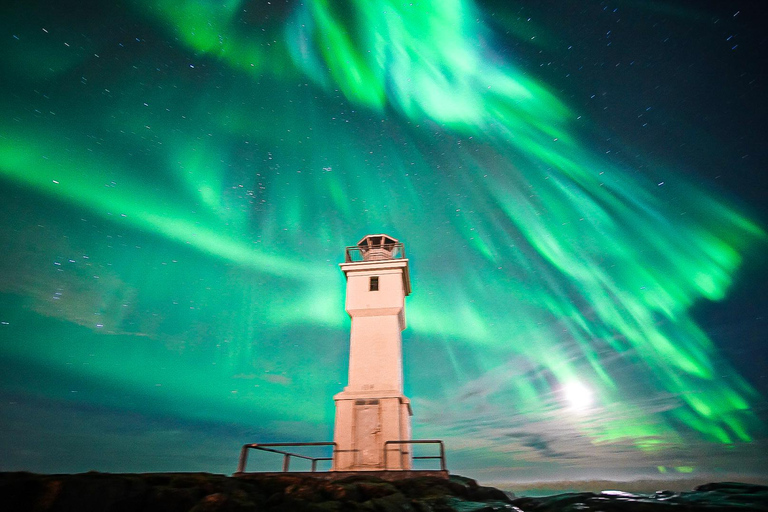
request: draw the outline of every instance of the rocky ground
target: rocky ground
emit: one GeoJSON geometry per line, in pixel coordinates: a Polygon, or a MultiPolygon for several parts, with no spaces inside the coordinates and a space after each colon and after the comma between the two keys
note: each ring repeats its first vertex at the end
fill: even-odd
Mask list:
{"type": "Polygon", "coordinates": [[[626,493],[570,493],[540,498],[514,498],[495,488],[479,486],[474,480],[456,476],[448,480],[433,478],[415,478],[390,482],[362,476],[332,481],[288,474],[277,476],[258,475],[240,478],[201,473],[127,474],[107,474],[91,472],[73,475],[40,475],[29,473],[0,473],[0,510],[7,512],[96,512],[156,512],[345,511],[483,512],[500,511],[544,512],[555,511],[723,511],[768,511],[768,487],[736,483],[708,484],[688,493],[661,492],[651,495],[634,495],[626,493]]]}

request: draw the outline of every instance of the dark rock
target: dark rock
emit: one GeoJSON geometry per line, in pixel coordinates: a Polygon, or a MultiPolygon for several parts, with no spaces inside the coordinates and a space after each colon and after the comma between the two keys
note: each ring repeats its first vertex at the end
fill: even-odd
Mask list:
{"type": "Polygon", "coordinates": [[[412,512],[414,509],[411,503],[411,500],[399,493],[394,493],[384,497],[371,499],[370,503],[377,512],[412,512]]]}
{"type": "Polygon", "coordinates": [[[730,483],[716,483],[697,487],[695,491],[676,493],[669,491],[661,491],[648,495],[632,494],[612,491],[598,494],[590,493],[569,493],[553,496],[536,498],[530,497],[513,499],[512,504],[526,512],[569,512],[573,511],[630,512],[645,512],[684,511],[725,512],[768,511],[768,487],[750,484],[730,483]]]}
{"type": "Polygon", "coordinates": [[[723,482],[719,483],[711,483],[698,486],[693,490],[697,492],[715,492],[729,494],[765,494],[768,489],[766,486],[752,484],[731,482],[723,482]]]}
{"type": "Polygon", "coordinates": [[[456,496],[464,498],[468,497],[469,493],[466,486],[460,483],[440,478],[432,477],[419,477],[417,478],[407,479],[391,482],[400,492],[411,498],[419,498],[449,496],[456,496]]]}
{"type": "Polygon", "coordinates": [[[678,496],[678,493],[668,490],[659,490],[661,491],[656,491],[653,496],[654,499],[659,500],[664,500],[676,497],[678,496]]]}
{"type": "Polygon", "coordinates": [[[359,501],[366,501],[384,497],[399,493],[398,489],[390,483],[382,480],[383,481],[369,482],[359,482],[352,484],[359,501]]]}
{"type": "Polygon", "coordinates": [[[23,473],[0,473],[0,511],[7,512],[249,512],[253,511],[282,512],[573,512],[578,511],[631,512],[689,511],[722,512],[768,511],[768,487],[736,483],[719,483],[700,486],[694,491],[678,493],[662,491],[647,495],[608,491],[600,493],[570,493],[538,498],[511,498],[499,489],[480,486],[473,480],[461,477],[446,479],[423,477],[391,481],[360,475],[335,481],[298,474],[266,475],[253,474],[238,478],[202,473],[152,474],[112,474],[90,473],[71,475],[39,475],[23,473]]]}

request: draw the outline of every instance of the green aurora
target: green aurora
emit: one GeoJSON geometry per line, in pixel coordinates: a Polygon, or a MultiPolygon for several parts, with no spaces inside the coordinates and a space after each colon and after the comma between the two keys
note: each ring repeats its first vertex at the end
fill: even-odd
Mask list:
{"type": "Polygon", "coordinates": [[[751,216],[665,162],[614,155],[595,142],[595,130],[567,95],[495,49],[505,26],[507,39],[527,41],[529,51],[563,51],[544,21],[526,26],[513,6],[496,10],[464,0],[267,2],[183,0],[135,1],[73,7],[17,3],[0,22],[2,85],[0,128],[0,169],[4,281],[0,285],[0,391],[10,457],[0,468],[42,471],[197,469],[232,472],[238,443],[261,441],[324,441],[331,437],[334,394],[345,384],[348,320],[343,310],[342,249],[369,232],[386,232],[402,240],[412,263],[413,294],[407,301],[408,329],[404,332],[407,392],[414,402],[414,436],[446,439],[453,471],[490,478],[590,474],[732,470],[765,440],[764,399],[726,358],[693,312],[704,301],[725,301],[741,267],[764,252],[765,231],[751,216]],[[61,449],[53,459],[32,445],[70,436],[62,445],[82,449],[80,458],[61,449]],[[139,447],[121,462],[117,453],[93,454],[107,442],[139,447]],[[176,443],[208,450],[198,459],[172,458],[176,443]]]}

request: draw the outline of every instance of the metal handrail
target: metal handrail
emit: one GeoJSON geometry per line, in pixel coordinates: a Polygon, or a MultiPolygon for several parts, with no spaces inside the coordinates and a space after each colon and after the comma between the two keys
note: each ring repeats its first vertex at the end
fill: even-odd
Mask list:
{"type": "Polygon", "coordinates": [[[255,443],[243,445],[241,449],[240,456],[238,464],[237,473],[244,473],[247,462],[248,450],[253,449],[281,454],[283,455],[283,472],[288,472],[291,457],[299,458],[311,461],[311,472],[316,472],[316,465],[318,461],[332,461],[336,452],[336,442],[312,442],[304,443],[294,442],[292,443],[255,443]],[[311,457],[304,455],[286,451],[273,449],[272,447],[297,447],[299,446],[334,446],[333,450],[332,457],[311,457]]]}
{"type": "MultiPolygon", "coordinates": [[[[237,470],[237,473],[244,473],[247,464],[248,450],[252,449],[276,453],[283,455],[283,461],[282,472],[288,472],[290,464],[291,457],[299,458],[311,461],[311,472],[317,472],[317,461],[334,461],[336,454],[340,452],[337,448],[337,443],[333,442],[290,442],[288,443],[259,443],[245,444],[241,449],[237,470]],[[273,447],[304,447],[307,446],[333,446],[332,457],[312,457],[287,451],[274,449],[273,447]]],[[[388,456],[388,445],[395,444],[439,444],[440,454],[436,456],[416,456],[412,457],[413,460],[436,459],[440,459],[440,471],[447,471],[447,467],[445,459],[445,450],[443,440],[389,440],[384,442],[384,469],[387,471],[407,471],[400,469],[389,469],[387,460],[388,456]]]]}
{"type": "Polygon", "coordinates": [[[440,467],[441,471],[447,471],[447,465],[446,467],[444,444],[442,440],[389,440],[384,442],[384,466],[385,470],[388,470],[387,457],[388,454],[387,445],[392,444],[439,444],[440,450],[440,456],[424,456],[412,457],[412,459],[440,459],[440,467]]]}

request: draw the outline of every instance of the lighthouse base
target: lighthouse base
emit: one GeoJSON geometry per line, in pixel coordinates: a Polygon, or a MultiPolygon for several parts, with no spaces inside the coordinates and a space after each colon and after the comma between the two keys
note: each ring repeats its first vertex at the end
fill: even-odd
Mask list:
{"type": "Polygon", "coordinates": [[[400,471],[351,471],[309,472],[236,472],[231,476],[242,478],[261,478],[265,476],[283,476],[288,475],[302,477],[309,477],[327,480],[341,480],[349,477],[362,475],[388,481],[395,481],[407,479],[425,477],[449,479],[451,474],[446,470],[402,470],[400,471]]]}
{"type": "Polygon", "coordinates": [[[345,390],[334,397],[336,408],[334,439],[336,446],[336,453],[331,471],[336,472],[351,471],[355,472],[366,471],[410,470],[412,466],[411,444],[399,442],[411,440],[411,427],[410,418],[412,414],[409,400],[402,393],[396,392],[345,390]]]}

